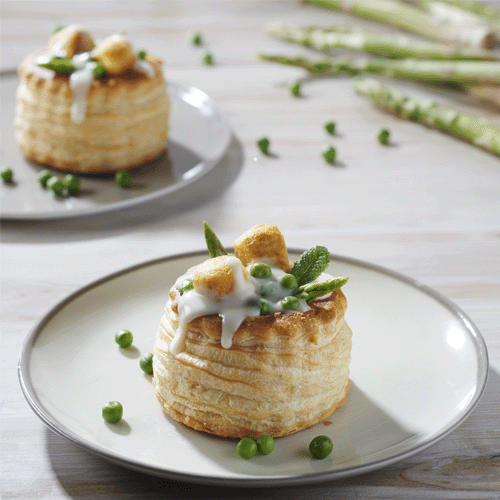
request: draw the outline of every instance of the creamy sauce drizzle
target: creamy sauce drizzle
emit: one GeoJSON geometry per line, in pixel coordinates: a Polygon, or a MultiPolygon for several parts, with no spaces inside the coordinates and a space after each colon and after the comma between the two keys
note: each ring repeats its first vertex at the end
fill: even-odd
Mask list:
{"type": "MultiPolygon", "coordinates": [[[[233,256],[227,256],[226,263],[232,268],[235,279],[235,285],[232,291],[221,301],[217,301],[192,289],[183,293],[178,301],[179,325],[169,349],[172,354],[177,355],[184,350],[188,332],[188,324],[197,317],[218,314],[222,319],[221,346],[227,350],[232,346],[233,335],[246,318],[259,316],[260,312],[257,303],[259,299],[268,303],[271,314],[278,312],[288,313],[295,312],[304,312],[310,309],[305,300],[299,298],[300,306],[294,311],[282,309],[281,300],[285,297],[291,295],[291,291],[282,288],[279,283],[280,279],[286,273],[269,262],[272,272],[272,277],[265,279],[252,278],[249,273],[250,265],[246,268],[248,275],[246,279],[243,274],[243,266],[240,260],[233,256]],[[264,297],[259,294],[259,289],[263,286],[268,287],[271,291],[270,295],[264,297]]],[[[192,277],[192,273],[188,272],[178,279],[177,284],[192,277]]],[[[324,273],[314,282],[319,282],[331,278],[330,274],[324,273]]],[[[318,299],[326,299],[331,293],[318,299]]]]}

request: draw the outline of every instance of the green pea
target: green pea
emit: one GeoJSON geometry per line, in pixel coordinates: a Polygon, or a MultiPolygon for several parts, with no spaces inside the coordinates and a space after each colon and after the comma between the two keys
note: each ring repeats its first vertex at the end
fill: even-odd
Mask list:
{"type": "Polygon", "coordinates": [[[120,170],[122,171],[117,171],[115,174],[115,182],[119,187],[126,188],[130,187],[132,178],[130,172],[129,172],[125,170],[120,170]]]}
{"type": "Polygon", "coordinates": [[[179,284],[178,289],[182,296],[182,294],[187,291],[194,289],[193,279],[185,279],[179,284]]]}
{"type": "Polygon", "coordinates": [[[281,300],[281,305],[283,309],[288,310],[295,310],[300,306],[300,302],[298,298],[293,296],[287,296],[281,300]]]}
{"type": "Polygon", "coordinates": [[[206,65],[213,65],[214,63],[212,54],[208,52],[206,52],[202,57],[202,62],[206,65]]]}
{"type": "Polygon", "coordinates": [[[388,144],[390,136],[390,132],[388,129],[384,128],[378,132],[377,138],[378,140],[381,144],[388,144]]]}
{"type": "Polygon", "coordinates": [[[140,359],[140,366],[143,371],[148,374],[153,374],[153,353],[149,353],[145,355],[140,359]]]}
{"type": "Polygon", "coordinates": [[[114,424],[119,422],[122,418],[123,414],[123,408],[122,404],[116,401],[112,401],[102,408],[102,417],[106,422],[114,424]]]}
{"type": "Polygon", "coordinates": [[[280,280],[280,284],[282,288],[289,290],[294,290],[299,287],[298,286],[298,282],[295,276],[291,274],[284,274],[280,280]]]}
{"type": "Polygon", "coordinates": [[[191,43],[194,45],[199,46],[203,44],[202,35],[198,32],[196,32],[192,34],[191,39],[191,43]]]}
{"type": "Polygon", "coordinates": [[[333,146],[329,145],[325,145],[327,146],[324,146],[321,153],[323,157],[328,163],[332,164],[335,162],[336,156],[336,150],[333,146]]]}
{"type": "Polygon", "coordinates": [[[261,316],[264,316],[270,314],[270,307],[268,303],[264,301],[260,300],[262,301],[259,301],[259,311],[261,316]]]}
{"type": "Polygon", "coordinates": [[[115,335],[115,342],[122,348],[128,348],[132,345],[133,341],[133,334],[128,330],[119,330],[115,335]]]}
{"type": "Polygon", "coordinates": [[[45,188],[47,188],[47,184],[48,180],[52,177],[52,173],[48,170],[45,169],[45,170],[40,171],[37,177],[38,180],[41,185],[45,188]]]}
{"type": "Polygon", "coordinates": [[[294,83],[290,85],[289,89],[292,95],[296,97],[300,97],[301,95],[301,82],[299,81],[295,81],[294,83]]]}
{"type": "Polygon", "coordinates": [[[271,282],[266,282],[261,285],[258,289],[258,294],[262,296],[263,297],[272,297],[277,295],[277,287],[275,283],[271,282]]]}
{"type": "Polygon", "coordinates": [[[257,449],[260,454],[265,455],[269,454],[274,450],[274,446],[275,446],[273,437],[270,435],[261,435],[263,436],[259,436],[256,440],[257,449]]]}
{"type": "Polygon", "coordinates": [[[63,180],[63,184],[64,186],[70,194],[75,195],[79,193],[80,187],[80,179],[75,175],[71,174],[67,174],[64,178],[63,180]]]}
{"type": "Polygon", "coordinates": [[[270,141],[267,137],[263,137],[259,139],[258,139],[256,143],[262,153],[267,154],[269,153],[270,141]]]}
{"type": "Polygon", "coordinates": [[[5,167],[1,170],[0,175],[4,183],[8,184],[13,183],[13,172],[12,168],[8,167],[5,167]]]}
{"type": "Polygon", "coordinates": [[[145,50],[140,50],[137,54],[137,55],[140,60],[144,60],[147,54],[145,50]]]}
{"type": "Polygon", "coordinates": [[[106,71],[105,67],[102,62],[98,61],[95,61],[96,64],[92,71],[93,73],[94,78],[102,78],[106,77],[106,71]]]}
{"type": "Polygon", "coordinates": [[[325,129],[328,134],[333,135],[335,134],[336,130],[336,123],[332,121],[328,121],[324,126],[325,129]]]}
{"type": "Polygon", "coordinates": [[[333,448],[333,444],[332,440],[328,437],[323,435],[321,435],[314,438],[311,442],[309,446],[309,450],[313,457],[320,459],[324,459],[332,452],[333,448]]]}
{"type": "Polygon", "coordinates": [[[62,196],[63,194],[64,189],[64,185],[62,181],[57,177],[53,176],[48,180],[46,185],[48,189],[52,190],[56,196],[62,196]]]}
{"type": "Polygon", "coordinates": [[[250,275],[255,278],[262,279],[266,279],[270,277],[271,277],[272,273],[270,266],[264,263],[255,263],[251,265],[250,270],[250,275]]]}
{"type": "Polygon", "coordinates": [[[257,452],[257,444],[253,439],[249,438],[242,438],[237,445],[237,451],[240,457],[247,460],[252,458],[257,452]]]}

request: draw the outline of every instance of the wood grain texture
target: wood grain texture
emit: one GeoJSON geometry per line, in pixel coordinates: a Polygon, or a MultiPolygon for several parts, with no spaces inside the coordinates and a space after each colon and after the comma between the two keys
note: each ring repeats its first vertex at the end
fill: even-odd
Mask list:
{"type": "MultiPolygon", "coordinates": [[[[309,53],[265,35],[264,24],[276,20],[298,24],[358,24],[383,32],[387,27],[357,20],[341,13],[330,13],[290,0],[213,0],[92,3],[86,2],[2,1],[1,69],[12,69],[28,53],[45,44],[51,24],[81,23],[100,37],[125,28],[137,48],[144,48],[164,59],[167,79],[201,88],[217,101],[232,125],[235,136],[227,156],[199,192],[199,203],[165,217],[162,212],[169,200],[161,200],[138,210],[66,222],[6,222],[2,224],[1,262],[2,326],[0,341],[0,429],[1,497],[7,499],[203,499],[208,498],[371,499],[500,499],[500,329],[500,160],[453,138],[380,112],[354,93],[349,78],[308,80],[300,70],[264,64],[254,58],[257,51],[297,54],[309,53]],[[99,459],[48,430],[32,412],[22,396],[17,379],[17,358],[24,336],[59,300],[92,280],[144,260],[204,248],[202,221],[206,219],[222,241],[229,243],[256,223],[269,222],[279,226],[291,248],[324,245],[333,253],[365,260],[402,272],[444,294],[465,310],[484,336],[490,355],[490,374],[485,393],[471,417],[440,442],[418,454],[379,471],[346,480],[292,489],[262,488],[247,490],[197,486],[164,480],[132,472],[99,459]],[[186,42],[190,30],[200,30],[216,64],[208,68],[200,63],[201,50],[186,42]],[[327,142],[337,147],[338,163],[328,166],[320,156],[320,148],[327,142]],[[384,148],[373,137],[381,126],[391,128],[394,145],[384,148]],[[270,137],[272,156],[263,156],[254,143],[262,134],[270,137]],[[303,98],[295,99],[288,92],[289,82],[303,77],[303,98]],[[327,120],[336,120],[338,135],[328,136],[322,128],[327,120]]],[[[500,115],[455,89],[397,82],[402,89],[484,117],[500,124],[500,115]]]]}

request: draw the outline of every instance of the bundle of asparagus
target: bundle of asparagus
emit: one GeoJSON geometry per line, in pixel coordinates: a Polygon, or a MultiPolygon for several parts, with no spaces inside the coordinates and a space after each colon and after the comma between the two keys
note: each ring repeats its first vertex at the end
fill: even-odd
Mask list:
{"type": "Polygon", "coordinates": [[[500,127],[486,120],[472,116],[438,104],[432,101],[424,102],[405,95],[396,89],[369,78],[355,79],[354,87],[359,94],[367,96],[379,107],[406,119],[413,120],[458,137],[492,153],[500,156],[500,127]]]}
{"type": "Polygon", "coordinates": [[[423,10],[395,0],[300,0],[304,3],[308,3],[333,10],[342,11],[367,19],[390,24],[400,29],[430,38],[461,45],[468,45],[478,47],[491,48],[495,46],[497,42],[496,36],[488,25],[475,25],[457,24],[446,21],[438,22],[435,16],[423,10]]]}
{"type": "MultiPolygon", "coordinates": [[[[484,18],[494,21],[500,21],[500,11],[491,6],[485,4],[479,1],[475,0],[440,0],[441,2],[461,9],[483,17],[484,18]]],[[[421,3],[425,1],[434,1],[432,0],[415,0],[421,3]]]]}
{"type": "Polygon", "coordinates": [[[333,49],[342,49],[367,53],[373,55],[394,58],[407,58],[437,60],[496,60],[496,55],[489,50],[472,47],[461,47],[439,43],[413,40],[403,35],[395,34],[382,34],[350,29],[345,27],[336,28],[332,27],[325,28],[315,27],[303,28],[281,23],[272,23],[267,26],[267,31],[278,38],[322,51],[329,51],[333,49]]]}

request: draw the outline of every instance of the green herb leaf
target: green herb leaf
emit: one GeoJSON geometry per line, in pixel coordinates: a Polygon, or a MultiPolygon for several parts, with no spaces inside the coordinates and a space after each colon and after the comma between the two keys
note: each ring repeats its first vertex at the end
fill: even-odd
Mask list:
{"type": "Polygon", "coordinates": [[[96,61],[96,66],[92,69],[94,78],[102,78],[106,77],[106,71],[105,67],[102,62],[98,61],[96,61]]]}
{"type": "Polygon", "coordinates": [[[207,246],[209,252],[210,258],[219,257],[217,256],[228,255],[222,244],[214,232],[204,220],[204,233],[207,246]]]}
{"type": "Polygon", "coordinates": [[[45,63],[39,63],[38,65],[52,70],[57,73],[66,74],[70,74],[77,70],[72,61],[67,58],[55,57],[45,63]]]}
{"type": "Polygon", "coordinates": [[[303,253],[299,260],[295,263],[290,272],[290,273],[296,277],[299,287],[313,281],[320,276],[320,274],[326,270],[330,262],[330,255],[327,249],[322,246],[316,246],[303,253]]]}
{"type": "Polygon", "coordinates": [[[299,288],[295,294],[296,297],[304,299],[308,303],[317,298],[327,294],[334,290],[343,286],[348,281],[349,277],[338,277],[321,282],[317,283],[311,283],[304,285],[299,288]]]}

